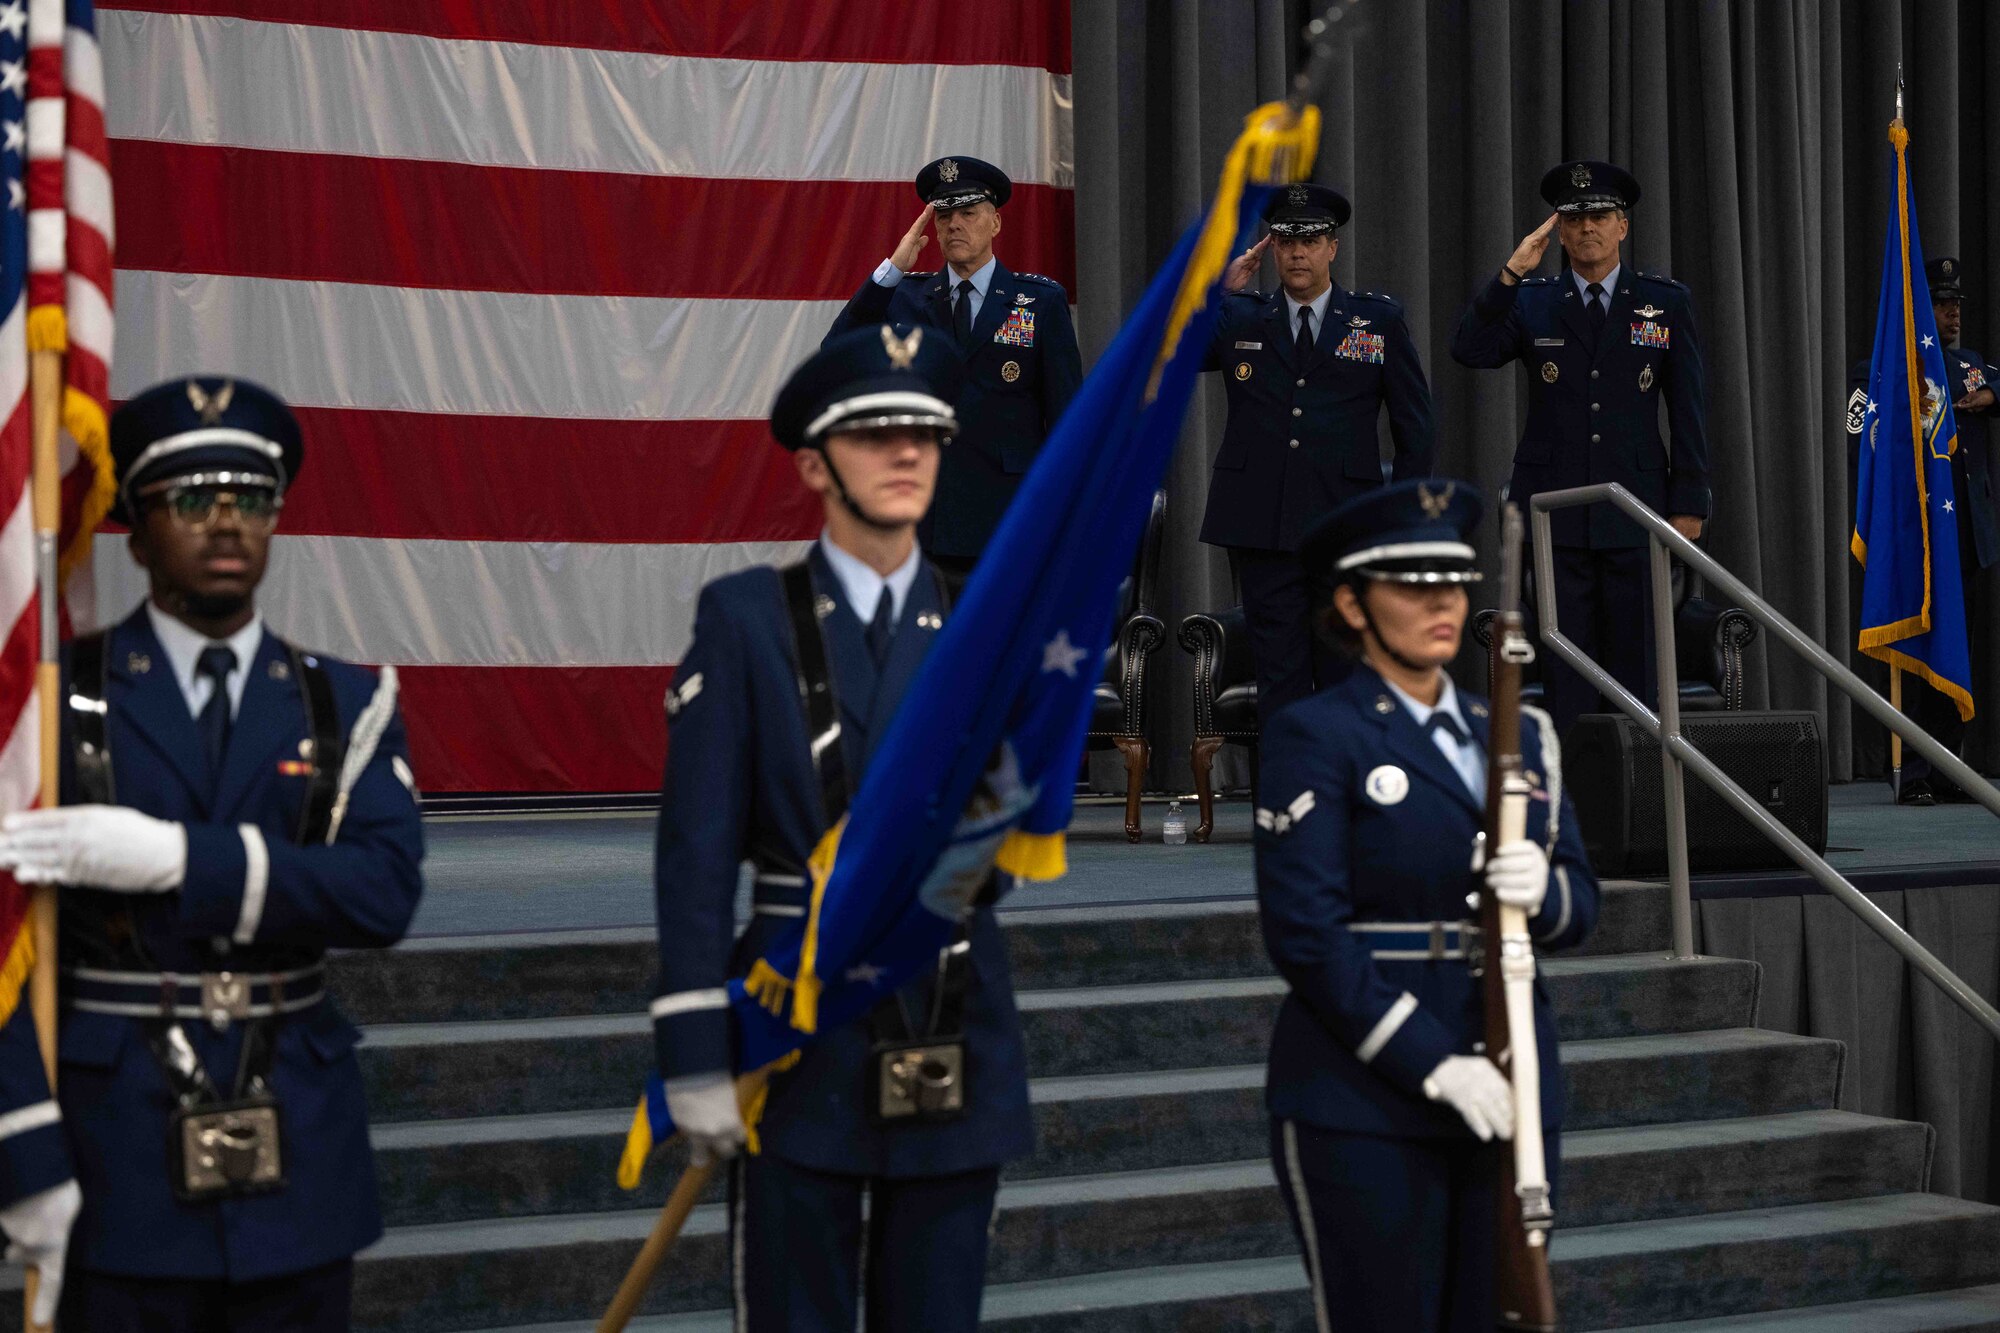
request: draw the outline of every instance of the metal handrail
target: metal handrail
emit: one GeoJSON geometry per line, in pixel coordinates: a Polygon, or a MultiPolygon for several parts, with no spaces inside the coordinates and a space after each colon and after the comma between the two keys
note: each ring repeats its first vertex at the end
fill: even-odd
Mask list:
{"type": "Polygon", "coordinates": [[[1815,669],[1995,815],[2000,815],[2000,792],[1893,706],[1717,562],[1619,484],[1605,483],[1536,494],[1530,501],[1541,639],[1660,743],[1666,803],[1668,861],[1675,957],[1694,958],[1691,890],[1688,863],[1683,766],[1690,768],[1749,822],[1773,840],[1806,873],[1995,1036],[2000,1039],[2000,1013],[1681,735],[1670,556],[1678,556],[1778,638],[1802,654],[1815,669]],[[1659,714],[1653,712],[1559,631],[1556,607],[1551,510],[1609,502],[1649,533],[1659,714]]]}

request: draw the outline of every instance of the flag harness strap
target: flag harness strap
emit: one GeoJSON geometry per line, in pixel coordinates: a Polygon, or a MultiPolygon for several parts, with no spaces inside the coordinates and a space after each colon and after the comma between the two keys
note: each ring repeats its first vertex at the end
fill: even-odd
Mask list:
{"type": "MultiPolygon", "coordinates": [[[[824,826],[830,830],[846,816],[852,792],[821,620],[808,564],[802,560],[780,570],[794,638],[797,685],[807,727],[810,752],[820,792],[824,826]]],[[[885,998],[869,1015],[870,1036],[877,1045],[930,1041],[960,1032],[971,977],[968,924],[962,921],[955,929],[951,943],[940,951],[929,1017],[921,1032],[912,1020],[900,992],[885,998]]],[[[949,595],[942,574],[932,565],[929,570],[941,603],[941,614],[949,614],[949,595]]]]}

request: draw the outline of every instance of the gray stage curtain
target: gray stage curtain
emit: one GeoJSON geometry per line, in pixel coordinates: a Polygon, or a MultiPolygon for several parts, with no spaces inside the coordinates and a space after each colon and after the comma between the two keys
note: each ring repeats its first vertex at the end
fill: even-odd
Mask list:
{"type": "MultiPolygon", "coordinates": [[[[1959,254],[1970,268],[1965,343],[2000,356],[2000,86],[2000,17],[1977,0],[1425,0],[1365,0],[1342,26],[1356,30],[1323,103],[1326,125],[1317,178],[1346,190],[1356,206],[1335,267],[1343,286],[1392,292],[1406,307],[1438,401],[1442,472],[1475,480],[1492,497],[1505,481],[1526,400],[1519,371],[1469,372],[1449,361],[1448,339],[1469,297],[1548,211],[1536,191],[1545,168],[1569,157],[1603,157],[1629,166],[1644,184],[1626,260],[1692,286],[1706,363],[1716,508],[1709,549],[1813,637],[1854,654],[1846,553],[1852,509],[1842,425],[1847,367],[1869,350],[1883,242],[1888,125],[1898,58],[1905,61],[1920,230],[1929,255],[1959,254]]],[[[1177,234],[1201,209],[1244,113],[1285,90],[1307,6],[1299,0],[1078,0],[1073,16],[1080,328],[1087,358],[1103,347],[1177,234]]],[[[1195,540],[1222,412],[1220,387],[1203,387],[1172,470],[1166,598],[1170,629],[1185,612],[1231,602],[1226,561],[1195,540]]],[[[1834,777],[1881,771],[1882,739],[1791,654],[1759,645],[1752,653],[1750,703],[1826,714],[1834,777]]],[[[1171,642],[1157,660],[1154,786],[1187,790],[1188,660],[1171,642]]],[[[2000,645],[1989,626],[1976,641],[1976,763],[2000,764],[2000,645]]]]}
{"type": "MultiPolygon", "coordinates": [[[[1993,1038],[1842,906],[1823,895],[1703,901],[1697,907],[1703,953],[1754,960],[1763,966],[1757,1025],[1769,1029],[1837,1039],[1846,1044],[1840,1106],[1859,1113],[1928,1122],[1936,1132],[1931,1188],[1988,1203],[2000,1198],[1994,1105],[1996,1050],[1993,1038]]],[[[1870,899],[1991,1002],[2000,990],[2000,885],[1986,884],[1870,893],[1870,899]]]]}

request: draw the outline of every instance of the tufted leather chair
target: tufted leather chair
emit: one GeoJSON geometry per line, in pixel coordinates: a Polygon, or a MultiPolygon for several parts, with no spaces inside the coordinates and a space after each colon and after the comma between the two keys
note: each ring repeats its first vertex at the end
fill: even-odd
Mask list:
{"type": "Polygon", "coordinates": [[[1194,736],[1190,757],[1198,797],[1199,821],[1193,835],[1196,842],[1207,843],[1214,825],[1212,772],[1214,756],[1225,741],[1253,747],[1258,743],[1257,687],[1244,610],[1239,605],[1224,612],[1191,614],[1182,621],[1178,634],[1182,647],[1193,656],[1194,736]]]}
{"type": "MultiPolygon", "coordinates": [[[[1685,712],[1737,711],[1743,709],[1745,676],[1744,651],[1757,636],[1758,624],[1742,609],[1716,603],[1699,594],[1683,568],[1674,570],[1678,605],[1675,618],[1676,660],[1681,709],[1685,712]]],[[[1532,606],[1524,608],[1527,634],[1537,649],[1536,660],[1523,668],[1522,698],[1538,703],[1543,692],[1543,660],[1549,651],[1541,644],[1532,606]]],[[[1483,649],[1490,648],[1495,609],[1483,609],[1473,617],[1472,632],[1483,649]]]]}
{"type": "Polygon", "coordinates": [[[1092,751],[1117,749],[1124,759],[1127,785],[1125,831],[1129,843],[1141,839],[1141,795],[1151,749],[1146,736],[1145,672],[1148,658],[1164,641],[1164,623],[1154,611],[1165,524],[1167,493],[1156,490],[1132,574],[1122,586],[1119,625],[1107,650],[1104,673],[1094,690],[1093,711],[1085,746],[1092,751]]]}

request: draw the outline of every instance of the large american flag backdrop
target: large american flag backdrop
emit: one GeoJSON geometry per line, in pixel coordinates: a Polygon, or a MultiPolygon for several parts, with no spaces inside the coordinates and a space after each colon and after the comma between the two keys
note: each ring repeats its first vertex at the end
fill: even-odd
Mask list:
{"type": "MultiPolygon", "coordinates": [[[[141,1],[99,9],[119,231],[114,397],[186,372],[235,373],[270,385],[299,409],[310,454],[284,513],[262,602],[275,628],[307,646],[400,669],[420,782],[433,791],[612,791],[653,787],[666,743],[662,699],[704,581],[742,567],[794,558],[818,527],[817,509],[762,423],[776,390],[919,211],[909,179],[926,160],[955,152],[995,161],[1017,182],[998,247],[1006,264],[1074,284],[1068,0],[790,0],[225,0],[149,5],[141,1]]],[[[94,560],[100,618],[123,612],[143,591],[116,534],[103,535],[94,560]]]]}

